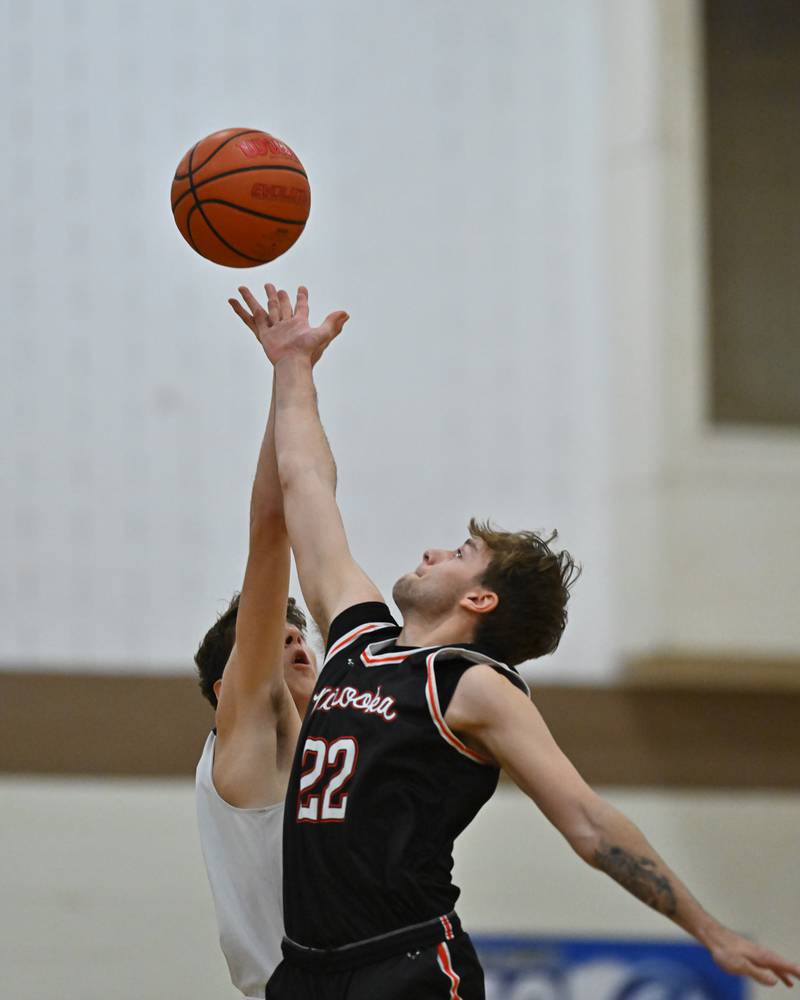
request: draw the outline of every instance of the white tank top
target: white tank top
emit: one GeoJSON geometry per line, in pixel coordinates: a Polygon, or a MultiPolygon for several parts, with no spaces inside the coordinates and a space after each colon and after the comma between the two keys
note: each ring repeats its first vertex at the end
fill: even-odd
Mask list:
{"type": "Polygon", "coordinates": [[[212,732],[208,737],[196,771],[196,803],[199,833],[216,914],[220,942],[234,986],[247,998],[263,998],[266,983],[282,957],[280,945],[284,933],[282,898],[282,834],[284,806],[282,802],[267,808],[236,808],[224,801],[214,787],[212,773],[216,735],[212,732]]]}

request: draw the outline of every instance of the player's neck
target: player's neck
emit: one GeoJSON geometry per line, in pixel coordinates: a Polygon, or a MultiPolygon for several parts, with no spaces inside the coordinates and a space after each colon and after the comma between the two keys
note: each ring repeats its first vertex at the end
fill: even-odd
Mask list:
{"type": "Polygon", "coordinates": [[[400,634],[396,640],[397,645],[418,648],[425,648],[434,646],[459,645],[471,643],[475,627],[471,621],[458,614],[436,622],[409,611],[404,617],[404,623],[400,634]]]}

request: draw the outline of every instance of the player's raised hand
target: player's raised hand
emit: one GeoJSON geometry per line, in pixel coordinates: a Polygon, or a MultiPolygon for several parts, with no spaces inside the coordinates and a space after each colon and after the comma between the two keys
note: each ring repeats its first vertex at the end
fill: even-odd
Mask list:
{"type": "Polygon", "coordinates": [[[746,976],[763,985],[774,986],[779,980],[789,987],[793,986],[792,978],[800,982],[800,964],[789,961],[781,956],[725,928],[721,928],[708,945],[709,949],[716,964],[729,973],[746,976]]]}
{"type": "Polygon", "coordinates": [[[308,291],[305,286],[299,286],[294,308],[287,292],[268,283],[265,287],[267,298],[266,310],[245,285],[238,288],[247,309],[236,298],[228,300],[234,311],[255,335],[273,365],[290,356],[304,356],[310,358],[313,366],[333,339],[340,333],[349,317],[346,312],[338,311],[329,314],[319,327],[311,327],[309,320],[308,291]]]}

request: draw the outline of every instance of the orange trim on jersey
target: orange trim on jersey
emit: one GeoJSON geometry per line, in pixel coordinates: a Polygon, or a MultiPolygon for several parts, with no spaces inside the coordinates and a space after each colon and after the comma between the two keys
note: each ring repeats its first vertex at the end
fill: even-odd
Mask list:
{"type": "Polygon", "coordinates": [[[398,663],[418,651],[415,649],[402,651],[375,656],[370,655],[368,646],[361,654],[361,658],[364,663],[368,665],[391,663],[398,663]]]}
{"type": "Polygon", "coordinates": [[[452,926],[447,916],[444,915],[440,917],[440,920],[444,929],[445,933],[446,940],[452,940],[455,936],[453,931],[452,926]]]}
{"type": "Polygon", "coordinates": [[[402,650],[395,650],[391,652],[373,654],[369,651],[375,646],[381,645],[385,647],[396,640],[380,640],[377,642],[369,643],[361,653],[361,659],[365,666],[369,666],[400,663],[410,656],[436,648],[431,646],[425,647],[418,647],[402,650]]]}
{"type": "Polygon", "coordinates": [[[437,947],[437,961],[442,972],[446,975],[450,982],[450,989],[449,1000],[462,1000],[461,996],[458,991],[460,983],[460,978],[453,968],[449,950],[445,943],[440,943],[437,947]]]}
{"type": "Polygon", "coordinates": [[[426,659],[427,669],[426,698],[431,715],[435,725],[443,739],[461,753],[476,763],[486,765],[494,763],[465,744],[448,728],[440,709],[433,668],[436,653],[432,653],[426,659]]]}
{"type": "Polygon", "coordinates": [[[325,658],[323,665],[327,663],[333,656],[340,652],[348,645],[363,634],[373,631],[386,628],[397,627],[395,623],[379,623],[369,623],[359,626],[343,636],[332,645],[325,658]]]}

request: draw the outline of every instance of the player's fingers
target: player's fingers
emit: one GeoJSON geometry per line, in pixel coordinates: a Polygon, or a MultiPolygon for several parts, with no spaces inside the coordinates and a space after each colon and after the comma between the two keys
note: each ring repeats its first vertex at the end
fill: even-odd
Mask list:
{"type": "Polygon", "coordinates": [[[340,334],[349,317],[347,313],[343,311],[337,311],[328,315],[322,325],[326,338],[330,341],[340,334]]]}
{"type": "Polygon", "coordinates": [[[769,950],[762,949],[749,956],[751,961],[758,966],[770,969],[778,974],[788,974],[800,979],[800,964],[789,961],[779,954],[769,950]]]}
{"type": "Polygon", "coordinates": [[[300,315],[307,318],[309,313],[308,294],[308,289],[302,285],[298,287],[295,309],[295,315],[300,315]]]}
{"type": "Polygon", "coordinates": [[[261,317],[265,315],[263,308],[255,297],[246,286],[240,286],[238,290],[246,304],[250,309],[253,319],[257,321],[261,317]]]}
{"type": "Polygon", "coordinates": [[[778,977],[785,985],[790,987],[793,985],[791,978],[788,973],[771,965],[765,965],[756,961],[752,961],[752,965],[763,975],[778,977]]]}
{"type": "Polygon", "coordinates": [[[248,327],[256,335],[256,330],[255,323],[252,316],[248,313],[236,299],[229,299],[228,301],[236,314],[248,327]]]}
{"type": "Polygon", "coordinates": [[[264,286],[267,293],[268,314],[270,322],[275,323],[279,321],[280,317],[280,312],[277,291],[274,285],[269,283],[264,286]]]}
{"type": "Polygon", "coordinates": [[[800,968],[793,963],[788,962],[777,955],[772,953],[762,953],[751,958],[752,963],[759,968],[768,970],[778,976],[785,985],[792,987],[792,974],[800,981],[800,968]]]}
{"type": "Polygon", "coordinates": [[[746,959],[742,962],[743,966],[742,972],[763,985],[770,986],[777,985],[778,980],[774,974],[764,969],[759,968],[759,967],[746,959]]]}
{"type": "Polygon", "coordinates": [[[287,291],[283,289],[278,291],[278,301],[281,320],[291,319],[293,315],[293,312],[290,298],[287,291]]]}

